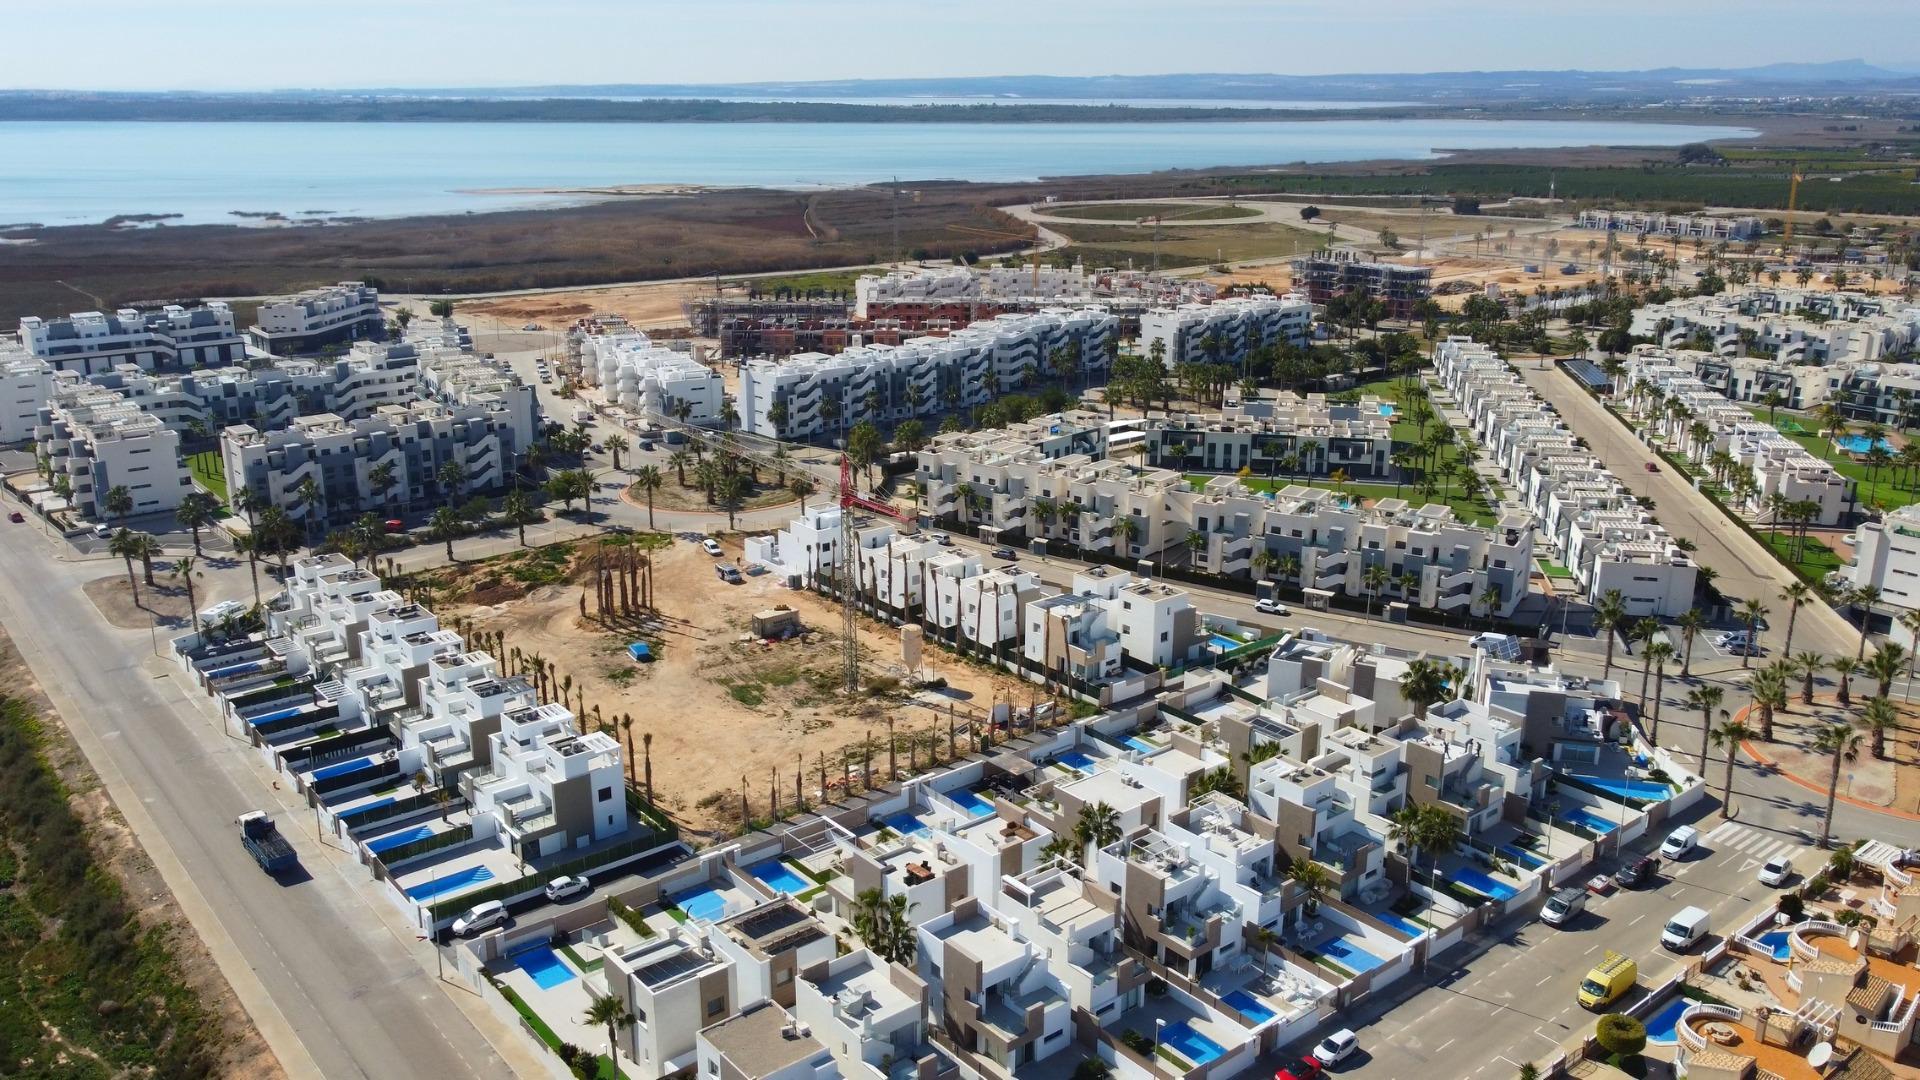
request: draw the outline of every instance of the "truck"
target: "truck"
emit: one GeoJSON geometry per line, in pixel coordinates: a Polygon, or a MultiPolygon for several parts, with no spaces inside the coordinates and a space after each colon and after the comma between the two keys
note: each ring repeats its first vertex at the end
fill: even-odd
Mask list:
{"type": "Polygon", "coordinates": [[[1587,896],[1586,892],[1579,888],[1570,887],[1557,890],[1542,907],[1541,920],[1553,926],[1562,926],[1572,921],[1584,910],[1587,896]]]}
{"type": "Polygon", "coordinates": [[[243,845],[262,870],[270,874],[277,874],[293,867],[297,859],[294,849],[278,831],[274,822],[266,811],[254,810],[241,815],[236,821],[240,828],[243,845]]]}
{"type": "Polygon", "coordinates": [[[1637,963],[1629,957],[1608,949],[1600,963],[1589,972],[1578,988],[1578,1002],[1582,1007],[1596,1011],[1617,1000],[1633,987],[1637,979],[1637,963]]]}

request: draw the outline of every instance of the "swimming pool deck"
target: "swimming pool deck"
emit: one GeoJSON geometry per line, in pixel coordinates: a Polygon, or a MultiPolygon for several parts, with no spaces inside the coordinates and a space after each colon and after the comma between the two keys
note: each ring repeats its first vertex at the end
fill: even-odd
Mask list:
{"type": "Polygon", "coordinates": [[[436,904],[455,899],[465,894],[505,881],[519,878],[527,872],[509,850],[496,846],[481,846],[468,848],[456,847],[408,865],[402,872],[391,879],[391,883],[402,892],[477,867],[484,867],[493,874],[491,878],[439,893],[425,902],[436,904]]]}
{"type": "MultiPolygon", "coordinates": [[[[557,949],[555,955],[577,975],[556,987],[541,988],[529,973],[509,961],[503,961],[492,969],[502,985],[511,989],[548,1025],[561,1040],[596,1053],[602,1052],[606,1045],[606,1030],[604,1026],[586,1024],[583,1019],[590,1005],[592,995],[604,996],[607,990],[599,971],[582,973],[557,949]]],[[[590,961],[598,952],[575,948],[590,961]]]]}
{"type": "Polygon", "coordinates": [[[1105,1027],[1116,1034],[1132,1028],[1151,1040],[1155,1035],[1156,1021],[1163,1021],[1169,1026],[1184,1022],[1201,1036],[1222,1047],[1224,1056],[1233,1054],[1235,1050],[1252,1039],[1252,1033],[1236,1021],[1215,1017],[1206,1010],[1190,1010],[1170,994],[1160,997],[1148,996],[1143,1004],[1121,1014],[1105,1027]]]}

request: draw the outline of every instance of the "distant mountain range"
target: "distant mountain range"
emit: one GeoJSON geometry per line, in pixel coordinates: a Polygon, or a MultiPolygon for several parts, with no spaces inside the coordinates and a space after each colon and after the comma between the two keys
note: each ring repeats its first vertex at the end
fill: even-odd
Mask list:
{"type": "Polygon", "coordinates": [[[1160,99],[1173,100],[1423,100],[1457,104],[1476,99],[1505,102],[1544,100],[1599,102],[1656,97],[1747,95],[1758,93],[1827,94],[1920,92],[1920,63],[1890,69],[1857,59],[1817,63],[1782,63],[1746,68],[1665,68],[1634,71],[1485,71],[1297,76],[1274,74],[1193,74],[1084,76],[1018,76],[680,84],[653,83],[416,89],[380,88],[361,91],[376,96],[547,97],[763,98],[797,100],[828,98],[951,98],[1073,100],[1160,99]]]}

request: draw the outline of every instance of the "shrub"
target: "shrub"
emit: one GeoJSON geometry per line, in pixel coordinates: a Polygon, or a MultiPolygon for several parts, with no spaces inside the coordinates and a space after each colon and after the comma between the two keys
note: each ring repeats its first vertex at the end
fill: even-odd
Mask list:
{"type": "Polygon", "coordinates": [[[1123,1044],[1140,1055],[1150,1057],[1153,1050],[1153,1041],[1136,1030],[1129,1028],[1122,1032],[1120,1038],[1123,1044]]]}
{"type": "Polygon", "coordinates": [[[1611,1055],[1627,1057],[1639,1054],[1645,1047],[1647,1039],[1645,1025],[1639,1020],[1626,1014],[1615,1013],[1602,1016],[1597,1022],[1595,1032],[1596,1042],[1611,1055]]]}
{"type": "Polygon", "coordinates": [[[1805,902],[1799,894],[1790,892],[1782,895],[1778,903],[1778,910],[1783,914],[1794,920],[1798,920],[1804,916],[1805,902]]]}
{"type": "Polygon", "coordinates": [[[1079,1062],[1074,1071],[1074,1080],[1108,1080],[1113,1075],[1112,1070],[1105,1061],[1097,1057],[1091,1057],[1079,1062]]]}
{"type": "Polygon", "coordinates": [[[1817,874],[1808,880],[1801,891],[1802,897],[1810,899],[1817,898],[1826,892],[1829,884],[1827,877],[1823,874],[1817,874]]]}

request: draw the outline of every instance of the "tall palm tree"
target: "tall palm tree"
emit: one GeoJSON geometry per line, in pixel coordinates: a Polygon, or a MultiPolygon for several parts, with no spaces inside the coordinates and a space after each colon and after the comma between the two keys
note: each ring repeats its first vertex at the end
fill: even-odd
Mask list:
{"type": "Polygon", "coordinates": [[[1698,608],[1690,608],[1677,619],[1676,624],[1681,632],[1684,650],[1680,678],[1691,678],[1690,670],[1691,656],[1694,640],[1708,625],[1706,617],[1698,608]]]}
{"type": "Polygon", "coordinates": [[[1851,707],[1851,679],[1862,666],[1858,660],[1843,655],[1834,659],[1830,666],[1836,678],[1836,700],[1841,707],[1851,707]]]}
{"type": "Polygon", "coordinates": [[[1789,661],[1802,679],[1801,700],[1803,705],[1812,705],[1815,681],[1820,672],[1826,669],[1827,663],[1826,658],[1817,652],[1806,651],[1791,657],[1789,661]]]}
{"type": "Polygon", "coordinates": [[[618,1061],[618,1031],[637,1022],[624,1001],[610,994],[602,996],[590,994],[590,1004],[583,1018],[586,1023],[597,1026],[602,1025],[606,1027],[609,1039],[607,1052],[610,1058],[618,1061]]]}
{"type": "Polygon", "coordinates": [[[1080,844],[1082,851],[1103,849],[1120,839],[1122,834],[1118,812],[1103,801],[1082,807],[1074,828],[1074,835],[1080,844]]]}
{"type": "Polygon", "coordinates": [[[644,493],[647,501],[649,529],[654,529],[654,501],[656,492],[664,485],[664,479],[659,468],[653,465],[645,465],[635,471],[633,486],[644,493]]]}
{"type": "Polygon", "coordinates": [[[1367,618],[1372,617],[1375,598],[1381,594],[1391,577],[1390,571],[1382,563],[1367,567],[1362,576],[1364,584],[1368,592],[1367,618]]]}
{"type": "Polygon", "coordinates": [[[1863,660],[1874,607],[1881,598],[1881,590],[1876,586],[1868,585],[1853,590],[1847,594],[1847,603],[1860,609],[1861,614],[1860,635],[1856,658],[1863,660]]]}
{"type": "Polygon", "coordinates": [[[1882,699],[1889,697],[1893,683],[1907,664],[1909,659],[1906,648],[1887,641],[1877,649],[1874,657],[1867,662],[1864,670],[1877,681],[1876,697],[1882,699]]]}
{"type": "Polygon", "coordinates": [[[517,529],[518,542],[522,548],[526,546],[525,530],[527,525],[537,520],[539,512],[526,493],[516,488],[507,495],[503,502],[503,515],[506,522],[517,529]]]}
{"type": "Polygon", "coordinates": [[[1708,756],[1708,752],[1715,711],[1723,701],[1724,691],[1721,687],[1709,684],[1696,687],[1689,691],[1685,700],[1687,706],[1700,712],[1703,730],[1700,756],[1701,770],[1704,775],[1708,756]]]}
{"type": "MultiPolygon", "coordinates": [[[[1673,659],[1675,651],[1671,645],[1663,641],[1655,641],[1646,646],[1645,659],[1654,671],[1654,689],[1651,713],[1650,741],[1657,745],[1666,674],[1666,666],[1673,659]]],[[[1643,696],[1642,713],[1646,715],[1645,701],[1643,696]]]]}
{"type": "Polygon", "coordinates": [[[1806,604],[1816,599],[1814,592],[1806,583],[1797,580],[1782,588],[1778,598],[1789,604],[1789,619],[1781,651],[1782,655],[1791,655],[1791,643],[1798,610],[1806,604]]]}
{"type": "MultiPolygon", "coordinates": [[[[1750,644],[1758,642],[1755,633],[1757,623],[1769,613],[1769,608],[1756,597],[1742,601],[1737,613],[1738,617],[1745,623],[1750,644]]],[[[1742,668],[1750,668],[1754,648],[1747,648],[1742,659],[1742,668]]]]}
{"type": "Polygon", "coordinates": [[[214,498],[202,492],[194,491],[182,497],[175,516],[178,523],[190,530],[196,557],[202,553],[201,530],[214,524],[218,503],[214,498]]]}
{"type": "Polygon", "coordinates": [[[1314,860],[1308,858],[1294,861],[1288,870],[1288,877],[1300,890],[1304,899],[1304,908],[1309,917],[1317,912],[1321,898],[1326,895],[1332,884],[1332,878],[1327,868],[1314,860]]]}
{"type": "Polygon", "coordinates": [[[435,510],[429,521],[429,530],[431,537],[444,543],[447,562],[454,562],[453,541],[459,534],[461,523],[457,513],[449,506],[441,506],[435,510]]]}
{"type": "Polygon", "coordinates": [[[1813,750],[1832,756],[1828,794],[1823,817],[1823,824],[1819,846],[1824,849],[1830,844],[1833,813],[1837,796],[1838,782],[1842,760],[1850,757],[1857,752],[1861,736],[1854,728],[1844,723],[1823,725],[1812,742],[1813,750]]]}
{"type": "Polygon", "coordinates": [[[1640,647],[1643,663],[1643,673],[1639,696],[1640,713],[1644,716],[1647,710],[1647,694],[1651,671],[1652,656],[1648,647],[1660,633],[1660,626],[1657,620],[1650,617],[1643,617],[1632,624],[1628,634],[1630,640],[1640,647]]]}
{"type": "Polygon", "coordinates": [[[629,441],[622,435],[618,433],[608,435],[603,441],[602,444],[611,457],[612,467],[617,471],[621,469],[620,455],[628,449],[630,445],[629,441]]]}
{"type": "Polygon", "coordinates": [[[110,540],[108,548],[110,554],[124,558],[130,587],[136,607],[140,603],[138,581],[134,574],[133,563],[139,554],[139,546],[132,531],[122,528],[115,532],[110,540]]]}
{"type": "Polygon", "coordinates": [[[1787,683],[1788,669],[1775,663],[1754,674],[1750,681],[1750,690],[1753,706],[1759,710],[1759,728],[1762,738],[1767,741],[1773,741],[1773,727],[1776,713],[1786,709],[1788,702],[1787,683]]]}
{"type": "Polygon", "coordinates": [[[1626,617],[1624,595],[1619,589],[1608,589],[1594,605],[1593,623],[1597,631],[1605,635],[1606,642],[1604,673],[1610,676],[1615,647],[1614,633],[1626,617]]]}
{"type": "Polygon", "coordinates": [[[683,450],[675,450],[668,456],[668,467],[676,470],[678,485],[684,488],[688,486],[685,471],[692,459],[690,454],[683,450]]]}
{"type": "Polygon", "coordinates": [[[1873,697],[1866,702],[1861,715],[1860,725],[1871,735],[1871,747],[1870,752],[1875,759],[1885,759],[1887,732],[1899,730],[1899,714],[1897,709],[1886,696],[1873,697]]]}
{"type": "Polygon", "coordinates": [[[1724,750],[1725,766],[1721,804],[1722,816],[1731,817],[1731,804],[1730,797],[1733,772],[1740,744],[1752,733],[1738,720],[1728,720],[1712,731],[1712,742],[1724,750]]]}
{"type": "Polygon", "coordinates": [[[1449,677],[1452,670],[1448,664],[1420,657],[1410,662],[1400,680],[1399,687],[1406,700],[1415,706],[1417,718],[1424,719],[1430,707],[1450,698],[1449,677]]]}
{"type": "Polygon", "coordinates": [[[202,629],[198,613],[197,592],[194,581],[197,574],[195,557],[184,556],[170,565],[169,570],[184,583],[187,593],[189,618],[196,634],[202,629]]]}

